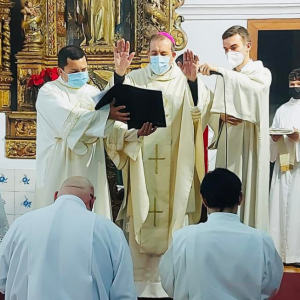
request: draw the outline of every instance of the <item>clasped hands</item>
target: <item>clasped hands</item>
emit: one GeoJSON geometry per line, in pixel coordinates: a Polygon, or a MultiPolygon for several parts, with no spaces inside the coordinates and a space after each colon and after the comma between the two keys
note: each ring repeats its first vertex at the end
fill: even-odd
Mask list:
{"type": "Polygon", "coordinates": [[[227,115],[223,113],[221,113],[220,116],[220,118],[222,121],[234,126],[238,125],[244,121],[242,119],[236,118],[227,114],[227,115]]]}

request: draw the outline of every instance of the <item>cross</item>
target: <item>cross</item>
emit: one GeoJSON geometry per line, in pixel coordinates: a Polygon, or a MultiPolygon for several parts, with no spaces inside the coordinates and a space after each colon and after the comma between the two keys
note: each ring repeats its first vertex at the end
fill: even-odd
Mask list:
{"type": "Polygon", "coordinates": [[[153,213],[154,215],[154,227],[156,227],[156,221],[157,213],[163,213],[163,211],[157,211],[157,200],[158,199],[154,198],[154,209],[152,212],[150,209],[149,213],[153,213]]]}
{"type": "Polygon", "coordinates": [[[149,160],[152,160],[156,162],[155,173],[158,174],[158,161],[161,161],[166,159],[164,158],[159,158],[158,151],[158,145],[156,145],[155,152],[155,157],[153,158],[149,158],[149,160]]]}

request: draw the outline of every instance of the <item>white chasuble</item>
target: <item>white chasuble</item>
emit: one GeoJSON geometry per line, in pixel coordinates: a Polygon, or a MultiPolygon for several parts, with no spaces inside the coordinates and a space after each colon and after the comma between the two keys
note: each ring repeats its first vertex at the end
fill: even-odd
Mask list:
{"type": "MultiPolygon", "coordinates": [[[[161,286],[158,268],[161,256],[166,252],[171,241],[173,233],[184,226],[199,221],[201,212],[200,183],[204,175],[204,167],[203,144],[201,116],[199,106],[194,107],[190,90],[186,78],[174,63],[168,72],[161,76],[153,74],[149,66],[144,69],[131,72],[126,77],[124,84],[129,84],[138,87],[162,91],[167,125],[167,128],[158,128],[154,134],[144,138],[140,154],[135,161],[129,159],[123,170],[123,176],[126,194],[119,216],[119,219],[124,221],[124,230],[129,232],[129,244],[133,258],[135,281],[139,297],[165,297],[166,295],[161,286]]],[[[117,166],[116,158],[123,154],[119,152],[113,159],[117,166]]]]}
{"type": "Polygon", "coordinates": [[[113,120],[108,120],[109,106],[95,112],[95,104],[92,97],[99,93],[99,89],[87,84],[79,89],[73,89],[67,86],[61,78],[57,80],[46,84],[40,90],[37,101],[37,157],[36,166],[37,174],[34,207],[40,208],[53,203],[54,192],[58,190],[65,179],[74,176],[82,176],[88,178],[94,186],[97,199],[94,208],[95,212],[111,219],[111,212],[109,190],[106,173],[106,165],[103,139],[111,134],[114,138],[112,143],[115,148],[126,146],[124,152],[129,155],[140,150],[140,143],[137,138],[136,131],[127,131],[125,125],[114,124],[113,120]],[[135,133],[136,138],[132,137],[135,133]]]}
{"type": "Polygon", "coordinates": [[[216,114],[225,113],[225,108],[224,101],[226,101],[226,110],[227,114],[242,120],[240,124],[235,126],[227,123],[227,135],[225,125],[219,120],[211,126],[215,133],[213,144],[217,150],[216,167],[226,168],[226,155],[228,169],[234,172],[242,180],[243,202],[240,211],[241,220],[244,224],[264,230],[268,232],[269,224],[268,216],[269,208],[268,202],[269,188],[269,90],[271,82],[271,74],[269,70],[263,66],[261,61],[251,61],[239,72],[225,69],[220,67],[219,71],[224,77],[218,76],[211,113],[216,114]],[[225,92],[224,89],[224,84],[223,79],[225,82],[225,92]]]}
{"type": "MultiPolygon", "coordinates": [[[[285,263],[300,263],[300,238],[299,234],[300,226],[300,195],[299,191],[300,175],[300,147],[299,142],[295,142],[285,135],[279,141],[275,142],[271,139],[271,161],[275,163],[272,178],[270,193],[270,233],[274,241],[276,247],[282,258],[285,263]],[[293,162],[286,171],[282,171],[281,165],[281,156],[289,156],[288,162],[293,162]]],[[[278,109],[273,120],[272,128],[300,129],[300,100],[292,99],[278,109]]]]}

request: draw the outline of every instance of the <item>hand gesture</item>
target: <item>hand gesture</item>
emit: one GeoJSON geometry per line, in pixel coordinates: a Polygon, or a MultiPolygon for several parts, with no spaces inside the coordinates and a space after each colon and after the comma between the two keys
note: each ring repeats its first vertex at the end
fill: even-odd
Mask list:
{"type": "Polygon", "coordinates": [[[210,76],[211,75],[211,71],[218,72],[218,67],[215,67],[210,65],[206,63],[200,66],[200,70],[199,70],[202,75],[210,76]]]}
{"type": "Polygon", "coordinates": [[[126,72],[126,71],[131,64],[133,58],[135,54],[134,52],[130,54],[129,53],[130,45],[129,41],[125,42],[125,41],[126,40],[122,39],[118,41],[117,42],[116,46],[114,46],[114,56],[115,68],[115,72],[120,76],[124,76],[126,72]]]}
{"type": "Polygon", "coordinates": [[[178,61],[178,65],[181,69],[183,73],[188,79],[189,80],[194,82],[197,80],[197,76],[199,67],[199,59],[197,55],[195,57],[192,51],[188,50],[183,54],[183,63],[179,62],[178,61]]]}
{"type": "Polygon", "coordinates": [[[110,105],[110,111],[109,116],[108,118],[116,121],[120,121],[126,123],[131,119],[128,116],[131,114],[129,113],[121,113],[120,111],[126,108],[126,106],[121,106],[115,107],[114,105],[116,101],[115,98],[112,103],[110,105]]]}
{"type": "Polygon", "coordinates": [[[295,142],[299,142],[300,138],[299,137],[300,131],[298,129],[294,128],[294,133],[287,135],[289,138],[295,142]]]}
{"type": "Polygon", "coordinates": [[[227,122],[229,124],[234,126],[238,125],[244,121],[241,119],[236,118],[232,116],[224,114],[223,112],[220,116],[220,117],[223,122],[227,122]]]}
{"type": "Polygon", "coordinates": [[[146,122],[148,123],[144,123],[141,129],[138,130],[138,137],[145,136],[147,136],[155,132],[157,128],[158,127],[154,127],[153,128],[152,123],[146,122]]]}

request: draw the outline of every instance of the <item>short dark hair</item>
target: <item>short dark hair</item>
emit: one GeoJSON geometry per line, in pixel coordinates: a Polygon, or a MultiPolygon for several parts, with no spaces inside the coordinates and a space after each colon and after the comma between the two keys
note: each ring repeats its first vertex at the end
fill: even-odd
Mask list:
{"type": "Polygon", "coordinates": [[[238,176],[232,172],[226,169],[218,168],[213,171],[207,174],[204,178],[201,184],[201,194],[206,203],[209,208],[220,208],[220,211],[222,211],[226,208],[232,208],[239,203],[240,199],[242,184],[238,176]]]}
{"type": "Polygon", "coordinates": [[[171,40],[167,37],[163,35],[157,33],[153,34],[150,38],[149,43],[149,50],[150,48],[151,42],[157,40],[162,40],[166,39],[170,41],[171,45],[171,49],[172,53],[174,53],[176,49],[175,50],[175,46],[171,40]]]}
{"type": "Polygon", "coordinates": [[[59,51],[58,58],[58,67],[64,69],[64,67],[68,65],[68,61],[67,63],[68,58],[72,60],[78,60],[84,57],[86,58],[86,54],[85,53],[80,47],[75,46],[71,45],[73,46],[68,46],[64,47],[59,51]]]}
{"type": "Polygon", "coordinates": [[[223,33],[222,38],[224,40],[237,34],[239,34],[242,38],[244,42],[244,43],[251,42],[251,37],[247,29],[242,26],[236,25],[234,26],[233,26],[228,29],[223,33]]]}
{"type": "Polygon", "coordinates": [[[300,81],[300,68],[296,69],[294,69],[289,75],[289,81],[300,81]]]}

